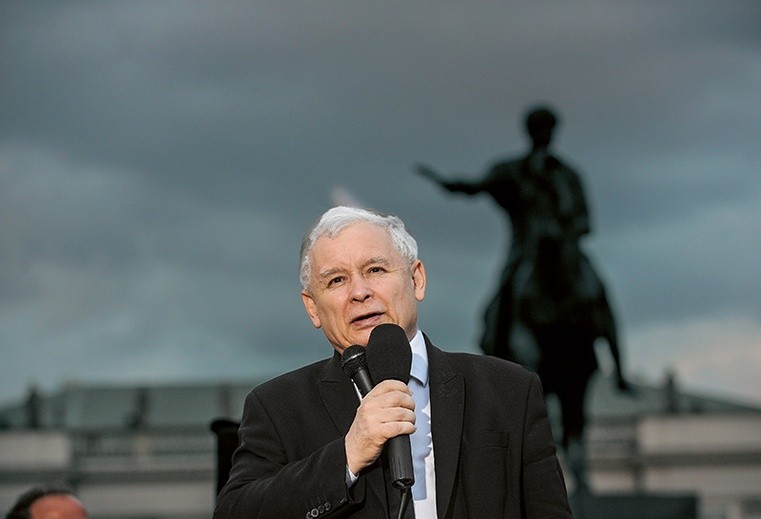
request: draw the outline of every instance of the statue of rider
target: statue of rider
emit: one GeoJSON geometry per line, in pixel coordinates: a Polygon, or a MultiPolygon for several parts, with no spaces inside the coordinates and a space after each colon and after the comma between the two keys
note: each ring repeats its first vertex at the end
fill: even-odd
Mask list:
{"type": "Polygon", "coordinates": [[[542,352],[535,333],[526,328],[524,314],[529,313],[533,324],[566,321],[595,322],[598,329],[605,328],[615,367],[618,387],[625,390],[629,387],[623,376],[613,317],[607,302],[603,285],[581,247],[581,238],[590,232],[588,208],[579,175],[549,150],[558,117],[547,106],[538,106],[529,110],[525,118],[525,129],[531,141],[531,150],[521,157],[496,162],[480,180],[457,179],[447,180],[429,166],[417,165],[417,172],[451,192],[472,195],[486,193],[504,210],[512,233],[509,252],[497,290],[487,306],[484,315],[484,327],[480,347],[485,353],[516,361],[538,372],[543,378],[546,393],[554,392],[562,399],[572,393],[570,406],[579,409],[571,414],[580,416],[564,432],[563,442],[570,456],[583,456],[572,453],[583,429],[583,404],[586,382],[598,366],[591,338],[587,348],[558,347],[550,354],[542,352]],[[534,283],[537,277],[552,281],[550,289],[563,294],[562,304],[548,304],[546,299],[536,301],[534,283]],[[583,386],[570,388],[564,381],[570,365],[575,372],[574,377],[584,381],[583,386]]]}

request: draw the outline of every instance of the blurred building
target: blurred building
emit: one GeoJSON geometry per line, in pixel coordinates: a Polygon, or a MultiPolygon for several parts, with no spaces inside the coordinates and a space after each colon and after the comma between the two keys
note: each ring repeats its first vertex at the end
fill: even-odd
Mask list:
{"type": "MultiPolygon", "coordinates": [[[[70,385],[55,395],[43,395],[31,390],[27,400],[0,408],[0,511],[5,512],[18,494],[37,483],[64,482],[73,486],[88,508],[93,519],[208,519],[213,508],[216,480],[216,438],[208,426],[216,418],[239,419],[244,397],[256,381],[246,383],[137,386],[70,385]]],[[[701,519],[761,519],[761,408],[725,399],[682,393],[671,379],[661,387],[637,385],[635,397],[615,392],[612,381],[602,377],[595,380],[590,393],[591,414],[588,441],[590,482],[594,491],[601,494],[645,493],[698,495],[701,519]]],[[[554,419],[554,403],[550,400],[550,410],[554,419]]]]}
{"type": "Polygon", "coordinates": [[[0,511],[6,511],[21,492],[36,484],[63,481],[73,487],[88,509],[92,518],[147,519],[209,519],[215,498],[216,464],[216,438],[208,427],[213,418],[224,417],[239,419],[244,397],[251,388],[251,382],[243,384],[205,385],[158,385],[146,387],[70,385],[57,394],[45,397],[31,395],[27,401],[0,409],[0,511]]]}

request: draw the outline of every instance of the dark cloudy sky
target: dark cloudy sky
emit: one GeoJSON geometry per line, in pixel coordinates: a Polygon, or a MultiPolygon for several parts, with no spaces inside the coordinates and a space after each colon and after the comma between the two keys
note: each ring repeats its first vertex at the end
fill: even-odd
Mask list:
{"type": "Polygon", "coordinates": [[[573,2],[274,0],[247,2],[137,1],[4,2],[0,7],[0,402],[21,397],[32,382],[52,392],[68,381],[124,383],[255,378],[287,370],[331,353],[322,333],[311,326],[301,306],[297,276],[297,251],[304,228],[332,203],[331,193],[346,191],[364,204],[399,214],[417,238],[430,281],[420,325],[444,349],[476,351],[481,310],[495,284],[509,239],[502,215],[488,199],[449,196],[412,172],[416,161],[475,178],[495,159],[522,153],[527,145],[519,123],[524,109],[536,102],[549,102],[563,115],[555,150],[583,174],[595,229],[585,245],[607,284],[619,318],[629,373],[655,383],[672,366],[689,389],[761,402],[761,8],[757,1],[589,1],[573,2]]]}

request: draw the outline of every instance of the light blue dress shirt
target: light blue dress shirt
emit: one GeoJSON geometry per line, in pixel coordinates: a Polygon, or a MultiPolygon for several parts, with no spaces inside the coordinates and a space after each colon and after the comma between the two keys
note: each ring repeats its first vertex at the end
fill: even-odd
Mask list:
{"type": "Polygon", "coordinates": [[[408,386],[415,402],[416,426],[416,431],[410,436],[415,480],[412,491],[416,519],[423,519],[436,518],[435,485],[434,454],[431,429],[431,408],[429,394],[429,377],[428,360],[425,342],[422,332],[418,330],[411,342],[412,355],[411,376],[408,386]]]}

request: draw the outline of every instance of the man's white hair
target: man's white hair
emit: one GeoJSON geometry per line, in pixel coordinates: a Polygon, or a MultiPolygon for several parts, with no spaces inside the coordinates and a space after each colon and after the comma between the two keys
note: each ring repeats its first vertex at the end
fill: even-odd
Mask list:
{"type": "Polygon", "coordinates": [[[351,224],[362,222],[370,223],[386,230],[389,234],[396,249],[408,260],[410,265],[417,259],[418,249],[415,239],[410,235],[401,219],[396,216],[356,207],[338,206],[327,210],[307,232],[302,241],[300,256],[300,281],[303,289],[308,290],[311,267],[311,252],[317,240],[323,236],[334,237],[351,224]]]}

